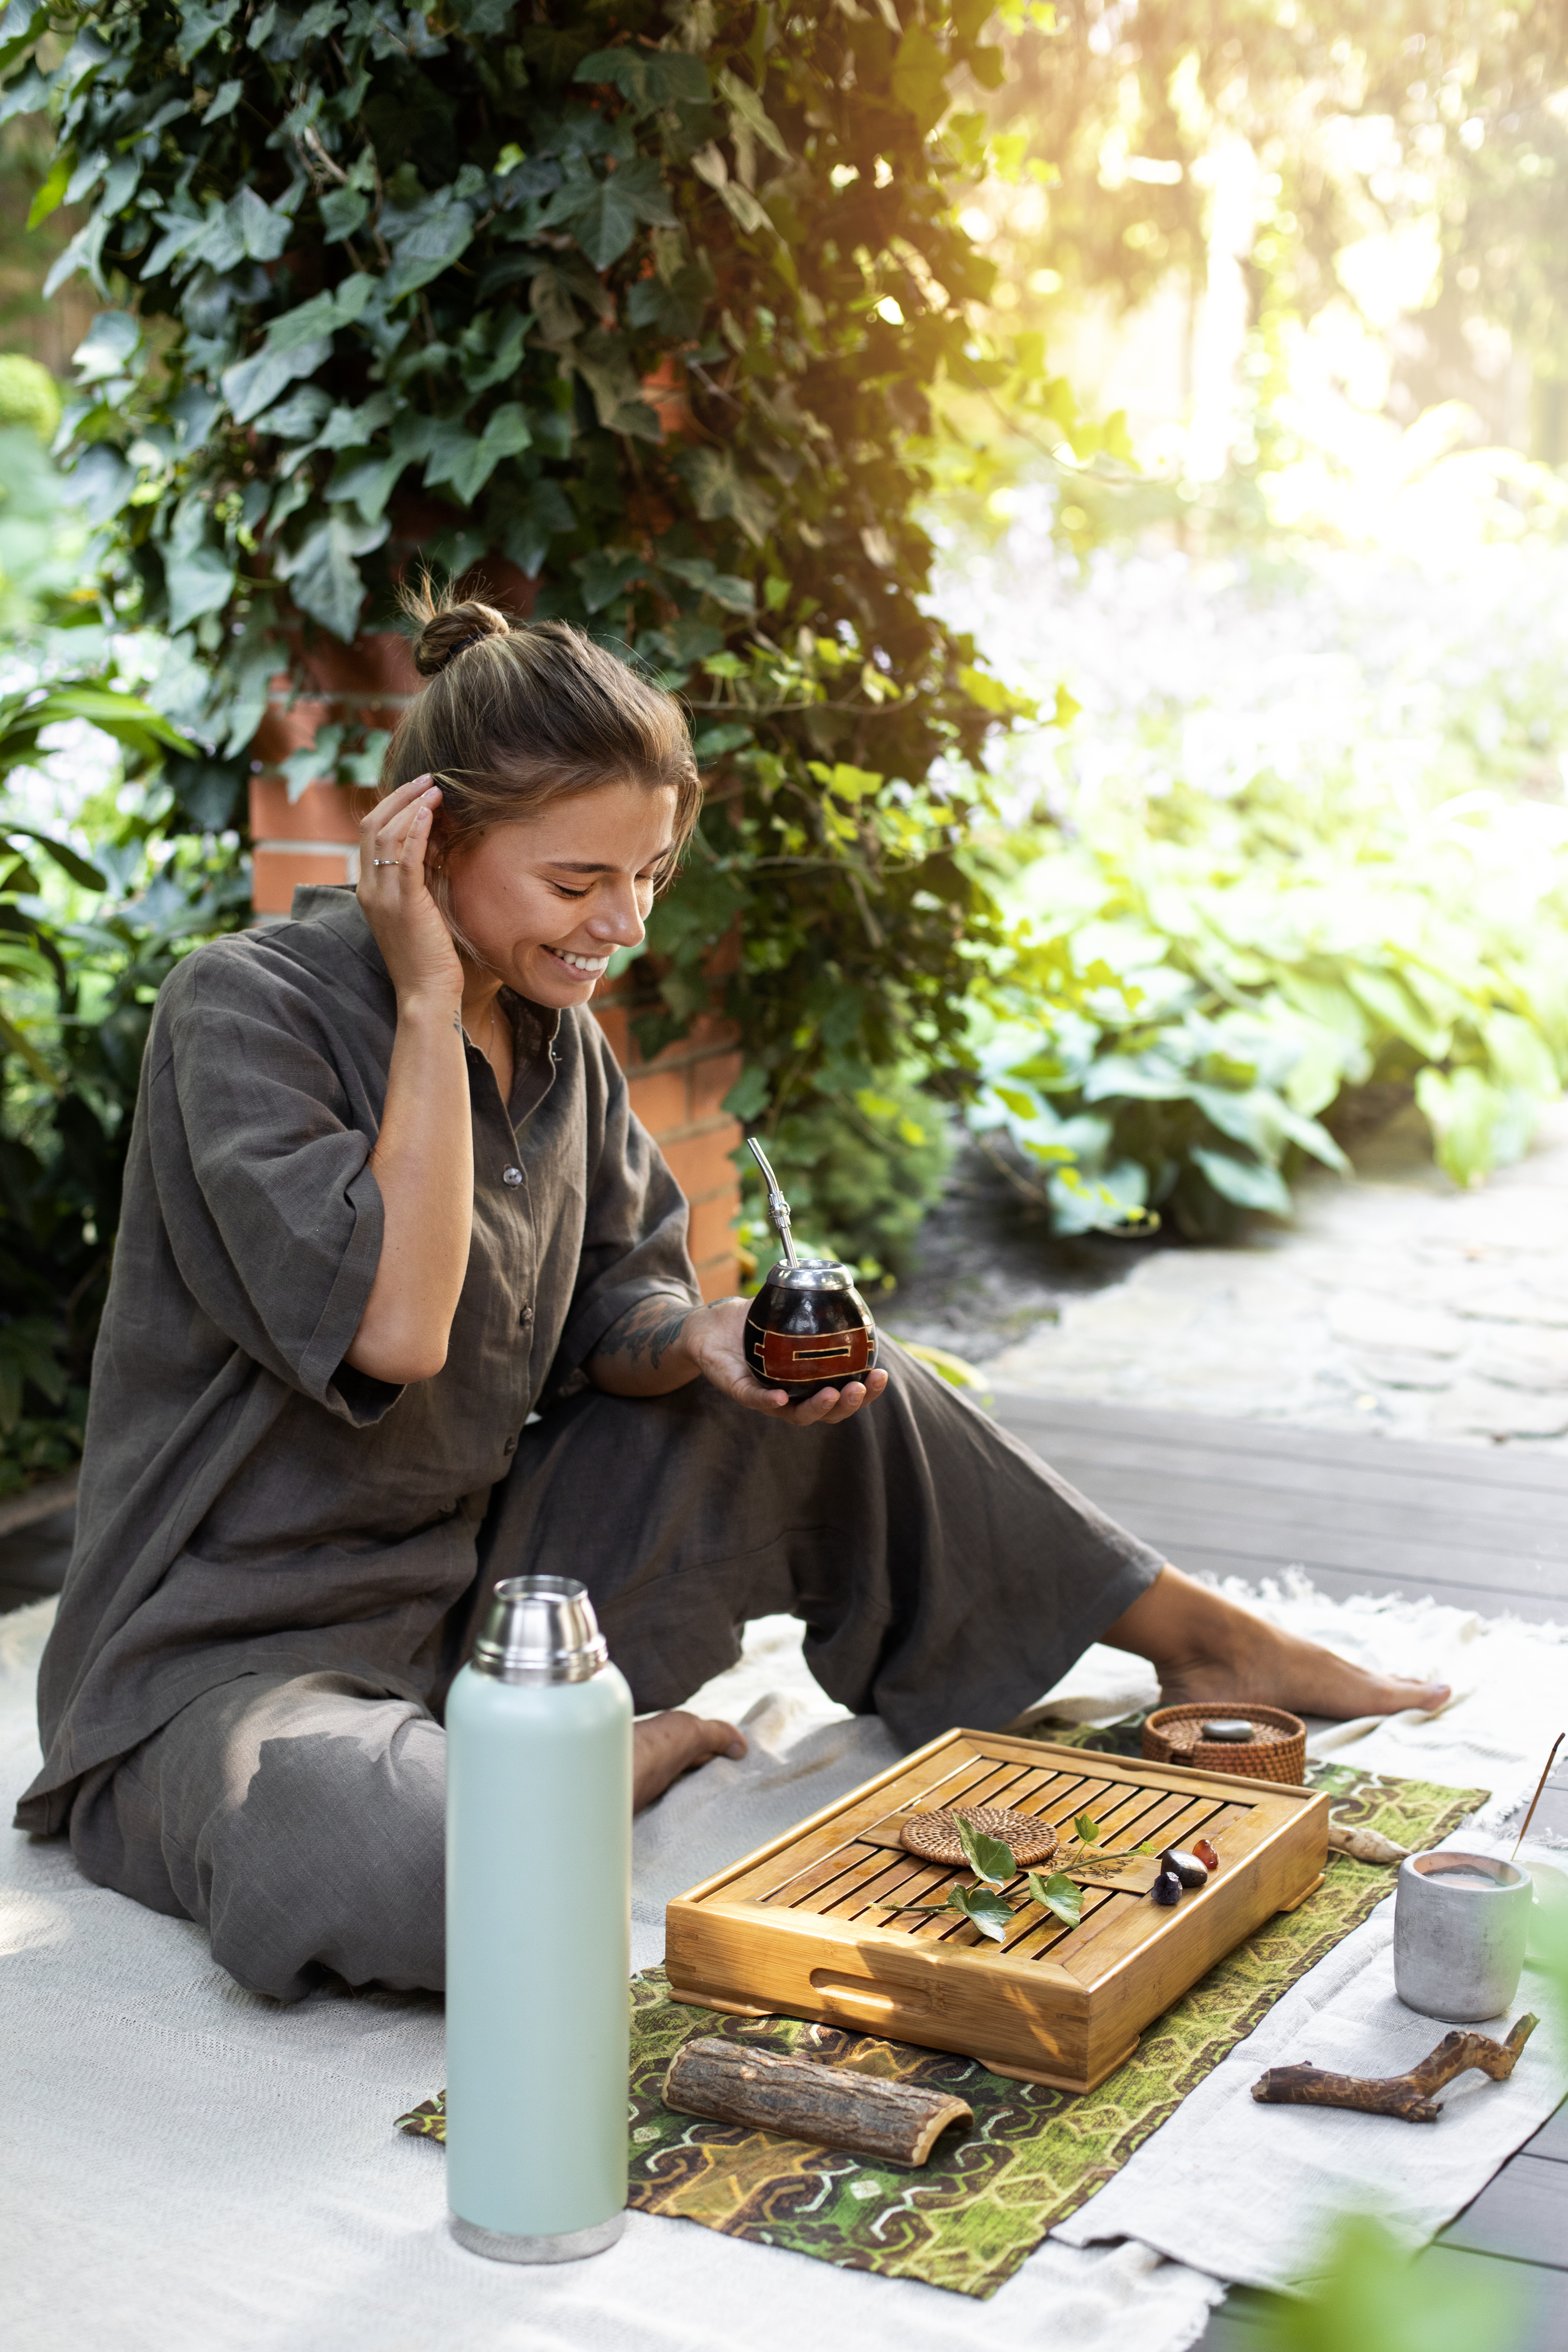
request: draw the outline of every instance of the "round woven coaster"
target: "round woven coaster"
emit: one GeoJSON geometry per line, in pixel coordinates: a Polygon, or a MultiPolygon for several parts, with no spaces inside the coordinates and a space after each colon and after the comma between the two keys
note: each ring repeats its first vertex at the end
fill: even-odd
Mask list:
{"type": "Polygon", "coordinates": [[[1300,1784],[1304,1775],[1306,1732],[1301,1719],[1287,1711],[1256,1703],[1227,1702],[1191,1703],[1155,1710],[1144,1721],[1141,1741],[1143,1757],[1148,1760],[1194,1766],[1213,1772],[1300,1784]],[[1251,1740],[1246,1743],[1208,1741],[1202,1737],[1202,1721],[1222,1717],[1247,1718],[1254,1727],[1251,1740]]]}
{"type": "Polygon", "coordinates": [[[1058,1850],[1058,1833],[1048,1824],[1021,1812],[1000,1807],[980,1806],[919,1813],[909,1816],[900,1828],[902,1846],[923,1859],[948,1864],[963,1864],[965,1858],[956,1825],[959,1815],[975,1832],[1006,1843],[1020,1868],[1048,1859],[1058,1850]]]}

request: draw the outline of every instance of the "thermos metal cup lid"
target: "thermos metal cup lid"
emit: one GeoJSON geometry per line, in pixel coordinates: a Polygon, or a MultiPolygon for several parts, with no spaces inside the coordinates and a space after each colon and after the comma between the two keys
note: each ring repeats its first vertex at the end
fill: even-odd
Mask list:
{"type": "Polygon", "coordinates": [[[542,1575],[499,1581],[483,1627],[476,1642],[471,1662],[475,1673],[515,1683],[556,1684],[587,1680],[608,1664],[608,1651],[584,1586],[575,1580],[542,1575]]]}

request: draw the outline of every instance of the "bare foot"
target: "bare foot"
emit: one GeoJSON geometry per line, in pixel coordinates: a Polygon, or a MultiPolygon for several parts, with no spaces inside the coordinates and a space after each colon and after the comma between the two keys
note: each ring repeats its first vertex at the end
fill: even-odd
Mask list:
{"type": "Polygon", "coordinates": [[[633,1812],[642,1810],[660,1795],[683,1773],[722,1755],[738,1761],[747,1754],[746,1741],[735,1727],[722,1721],[698,1717],[683,1710],[671,1710],[637,1722],[634,1726],[633,1812]]]}
{"type": "Polygon", "coordinates": [[[1159,1674],[1163,1702],[1252,1700],[1313,1716],[1346,1718],[1414,1709],[1429,1713],[1447,1704],[1448,1685],[1373,1675],[1320,1646],[1283,1633],[1170,1566],[1100,1638],[1150,1660],[1159,1674]]]}

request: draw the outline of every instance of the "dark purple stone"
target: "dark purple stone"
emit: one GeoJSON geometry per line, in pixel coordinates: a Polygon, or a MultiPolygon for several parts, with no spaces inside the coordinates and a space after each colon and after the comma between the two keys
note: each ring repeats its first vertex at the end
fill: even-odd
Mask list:
{"type": "Polygon", "coordinates": [[[1155,1880],[1152,1892],[1155,1903],[1164,1907],[1172,1907],[1179,1902],[1182,1892],[1182,1881],[1173,1870],[1163,1869],[1155,1880]]]}
{"type": "Polygon", "coordinates": [[[1163,1871],[1174,1873],[1184,1889],[1194,1889],[1205,1885],[1208,1874],[1204,1863],[1194,1853],[1179,1850],[1167,1850],[1161,1856],[1163,1871]]]}

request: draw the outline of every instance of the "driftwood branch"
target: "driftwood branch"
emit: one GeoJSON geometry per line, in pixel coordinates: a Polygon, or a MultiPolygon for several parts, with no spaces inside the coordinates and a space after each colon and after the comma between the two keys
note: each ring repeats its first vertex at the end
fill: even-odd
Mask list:
{"type": "Polygon", "coordinates": [[[925,2164],[940,2134],[951,2123],[973,2121],[972,2108],[957,2096],[822,2063],[784,2055],[717,2037],[700,2037],[682,2046],[668,2070],[662,2095],[667,2107],[712,2120],[757,2126],[805,2140],[914,2166],[925,2164]]]}
{"type": "Polygon", "coordinates": [[[1508,2079],[1538,2020],[1528,2013],[1517,2021],[1503,2042],[1468,2030],[1450,2032],[1428,2056],[1405,2074],[1378,2080],[1337,2074],[1305,2063],[1270,2069],[1253,2085],[1252,2096],[1260,2103],[1327,2105],[1382,2115],[1414,2123],[1436,2122],[1443,2108],[1431,2095],[1473,2067],[1499,2081],[1508,2079]]]}

